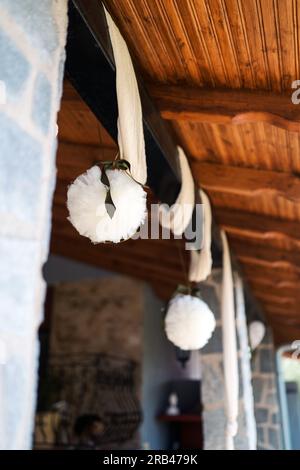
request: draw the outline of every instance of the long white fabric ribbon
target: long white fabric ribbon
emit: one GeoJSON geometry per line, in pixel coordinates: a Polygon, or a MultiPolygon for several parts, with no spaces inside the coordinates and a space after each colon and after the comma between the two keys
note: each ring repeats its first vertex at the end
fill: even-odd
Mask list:
{"type": "Polygon", "coordinates": [[[247,427],[247,434],[249,450],[256,450],[257,446],[257,438],[256,425],[254,411],[254,400],[251,379],[251,373],[249,347],[247,328],[243,283],[239,274],[236,274],[235,280],[236,304],[236,315],[237,331],[239,339],[241,364],[241,372],[243,388],[243,405],[247,427]]]}
{"type": "Polygon", "coordinates": [[[238,412],[239,390],[238,367],[237,345],[236,334],[235,313],[234,300],[233,281],[231,263],[227,238],[225,233],[222,229],[221,234],[223,249],[223,278],[222,287],[221,312],[223,339],[223,353],[224,371],[225,393],[225,409],[227,421],[226,430],[226,450],[234,450],[234,437],[237,433],[238,427],[238,412]]]}
{"type": "Polygon", "coordinates": [[[160,207],[160,223],[164,228],[171,229],[174,234],[178,236],[183,234],[191,220],[195,203],[195,193],[194,182],[190,167],[185,154],[182,148],[178,147],[178,154],[181,176],[181,188],[176,201],[171,208],[169,208],[162,204],[160,207]]]}
{"type": "Polygon", "coordinates": [[[210,202],[208,197],[204,191],[200,189],[199,191],[203,207],[203,243],[201,251],[191,250],[190,253],[190,257],[189,280],[192,282],[199,282],[203,281],[211,274],[212,266],[211,241],[211,236],[212,216],[210,202]]]}
{"type": "Polygon", "coordinates": [[[138,86],[131,58],[126,43],[117,27],[105,8],[105,13],[109,29],[109,32],[113,50],[116,70],[116,86],[119,116],[118,119],[118,141],[120,157],[125,159],[131,164],[131,173],[135,180],[144,185],[147,180],[147,170],[143,129],[142,110],[138,86]]]}

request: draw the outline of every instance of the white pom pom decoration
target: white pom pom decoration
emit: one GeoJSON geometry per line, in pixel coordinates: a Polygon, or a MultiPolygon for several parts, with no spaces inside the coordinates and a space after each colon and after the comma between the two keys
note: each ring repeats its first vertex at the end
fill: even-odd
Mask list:
{"type": "Polygon", "coordinates": [[[168,339],[176,346],[184,350],[196,350],[202,348],[209,340],[215,328],[216,323],[214,315],[204,301],[197,297],[189,295],[178,294],[170,301],[165,319],[165,329],[168,339]]]}
{"type": "Polygon", "coordinates": [[[111,219],[106,209],[105,202],[107,192],[107,188],[101,181],[101,170],[98,166],[94,166],[85,173],[79,176],[68,188],[67,201],[67,205],[69,212],[69,220],[81,235],[88,237],[93,243],[110,242],[118,243],[122,240],[126,240],[133,236],[144,221],[146,217],[146,193],[141,185],[132,179],[130,175],[123,170],[117,169],[112,169],[106,170],[106,174],[109,180],[111,197],[116,209],[111,219]]]}

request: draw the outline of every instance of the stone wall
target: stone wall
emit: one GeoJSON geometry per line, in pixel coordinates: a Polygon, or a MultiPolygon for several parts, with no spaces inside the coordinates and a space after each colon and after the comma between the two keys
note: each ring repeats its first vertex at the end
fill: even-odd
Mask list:
{"type": "MultiPolygon", "coordinates": [[[[128,390],[124,388],[122,392],[111,384],[109,379],[108,384],[102,386],[92,380],[87,380],[85,384],[81,384],[82,390],[79,401],[76,391],[78,379],[74,387],[69,381],[64,382],[63,397],[68,401],[68,390],[70,400],[68,404],[73,411],[71,422],[75,422],[78,416],[87,413],[98,414],[110,427],[112,423],[110,416],[135,411],[141,402],[141,388],[143,343],[144,284],[137,280],[122,276],[108,276],[97,279],[84,279],[80,281],[60,283],[53,287],[53,304],[51,316],[50,353],[50,365],[52,358],[63,366],[66,357],[73,357],[73,361],[81,361],[90,355],[99,354],[104,354],[119,360],[124,360],[124,364],[132,360],[135,364],[133,384],[128,397],[128,390]],[[136,406],[132,405],[137,401],[136,406]]],[[[118,448],[138,448],[140,444],[139,432],[135,432],[132,438],[117,443],[113,440],[103,444],[111,449],[118,448]]],[[[108,366],[107,373],[113,374],[113,369],[108,366]]],[[[88,373],[88,366],[84,374],[88,373]]]]}
{"type": "Polygon", "coordinates": [[[1,87],[0,108],[0,153],[1,157],[0,180],[0,212],[1,216],[0,233],[0,298],[0,339],[2,355],[0,390],[0,449],[28,449],[31,445],[31,441],[35,403],[36,375],[38,353],[37,330],[41,319],[45,288],[41,272],[48,253],[52,196],[55,182],[56,116],[60,101],[64,59],[64,50],[67,26],[67,0],[0,0],[0,79],[1,87]]]}
{"type": "MultiPolygon", "coordinates": [[[[225,392],[223,374],[223,366],[222,327],[220,315],[220,300],[222,276],[222,270],[214,270],[211,277],[204,283],[200,284],[201,295],[214,313],[217,321],[217,325],[214,333],[211,339],[208,343],[201,351],[202,398],[203,408],[204,444],[205,450],[225,450],[225,435],[226,421],[224,403],[225,392]]],[[[241,361],[241,345],[239,345],[239,412],[238,433],[234,440],[235,448],[241,450],[253,448],[253,438],[250,434],[251,429],[249,425],[249,403],[244,399],[245,387],[251,392],[251,388],[250,377],[244,377],[241,361]]],[[[250,367],[250,358],[244,355],[242,360],[248,362],[250,367]]]]}
{"type": "Polygon", "coordinates": [[[144,305],[144,286],[142,282],[123,276],[110,276],[98,279],[61,283],[54,287],[53,300],[53,308],[51,320],[50,354],[72,354],[76,353],[91,354],[103,353],[120,357],[140,363],[142,355],[143,315],[144,305]]]}
{"type": "Polygon", "coordinates": [[[258,449],[267,450],[277,450],[282,448],[280,419],[279,400],[277,390],[277,386],[275,364],[275,353],[273,345],[273,341],[271,332],[268,328],[266,336],[253,355],[252,362],[253,385],[255,401],[255,414],[257,426],[257,431],[258,449]]]}
{"type": "MultiPolygon", "coordinates": [[[[240,318],[238,318],[237,325],[239,352],[239,389],[240,397],[239,430],[235,440],[235,449],[251,449],[255,448],[264,450],[281,449],[281,432],[279,402],[277,390],[275,354],[271,332],[268,328],[265,338],[251,357],[247,352],[246,324],[241,329],[240,318]],[[253,404],[255,419],[253,415],[253,404]]],[[[222,347],[222,330],[220,314],[221,271],[215,270],[206,283],[202,283],[201,290],[203,298],[215,313],[217,321],[217,327],[211,339],[207,345],[201,352],[203,413],[204,427],[204,448],[213,450],[224,449],[224,435],[226,422],[224,408],[224,394],[222,347]]],[[[256,304],[250,296],[246,294],[245,309],[247,323],[261,318],[261,314],[256,304]]],[[[241,305],[237,295],[237,313],[241,305]]]]}

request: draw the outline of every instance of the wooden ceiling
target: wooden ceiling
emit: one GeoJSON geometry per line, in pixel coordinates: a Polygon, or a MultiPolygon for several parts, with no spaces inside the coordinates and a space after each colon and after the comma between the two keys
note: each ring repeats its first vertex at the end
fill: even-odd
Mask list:
{"type": "MultiPolygon", "coordinates": [[[[186,150],[196,182],[207,191],[212,202],[216,219],[228,234],[232,250],[241,264],[243,274],[272,324],[278,343],[298,338],[300,334],[300,312],[298,307],[300,278],[300,115],[300,107],[291,103],[292,82],[300,78],[300,0],[110,0],[104,2],[120,29],[132,54],[135,64],[163,118],[170,122],[177,141],[186,150]]],[[[124,250],[124,259],[135,264],[138,260],[130,255],[132,241],[118,247],[94,247],[74,233],[72,227],[65,224],[65,185],[89,165],[98,153],[104,158],[115,153],[114,144],[71,89],[66,87],[59,120],[58,183],[55,198],[54,223],[52,248],[56,252],[72,253],[72,247],[68,240],[73,239],[78,258],[92,261],[98,256],[103,266],[110,268],[112,258],[118,271],[126,268],[119,267],[118,250],[124,250]]],[[[175,282],[178,264],[170,250],[164,250],[163,242],[152,242],[154,259],[160,260],[162,256],[169,256],[165,263],[158,263],[162,279],[166,279],[164,269],[168,269],[168,279],[175,282]]],[[[141,240],[139,249],[150,280],[158,279],[149,264],[152,253],[148,247],[144,249],[141,240]]]]}

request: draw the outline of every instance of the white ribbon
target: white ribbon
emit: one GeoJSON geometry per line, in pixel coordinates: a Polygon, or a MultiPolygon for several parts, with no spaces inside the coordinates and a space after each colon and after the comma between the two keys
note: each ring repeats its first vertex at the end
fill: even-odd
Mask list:
{"type": "Polygon", "coordinates": [[[221,312],[223,339],[224,385],[225,383],[225,410],[227,422],[226,429],[226,450],[234,450],[234,438],[238,429],[238,408],[239,390],[238,367],[237,345],[236,334],[234,298],[232,271],[230,256],[227,238],[225,233],[222,229],[221,236],[223,247],[223,278],[222,287],[221,312]]]}
{"type": "Polygon", "coordinates": [[[191,220],[195,204],[195,195],[194,182],[188,161],[182,148],[178,147],[178,154],[181,176],[181,188],[176,201],[172,207],[170,208],[162,204],[160,207],[160,223],[164,228],[171,229],[174,234],[178,236],[183,234],[191,220]]]}
{"type": "Polygon", "coordinates": [[[235,279],[236,303],[236,315],[237,331],[239,339],[240,349],[242,383],[243,385],[243,406],[245,415],[249,448],[249,450],[256,450],[257,446],[257,438],[256,425],[254,411],[254,400],[251,379],[251,373],[250,360],[249,345],[247,331],[247,327],[243,283],[241,278],[237,273],[235,279]]]}
{"type": "Polygon", "coordinates": [[[203,207],[203,243],[202,248],[200,252],[193,250],[190,251],[190,257],[189,280],[192,282],[199,282],[203,281],[211,274],[212,266],[211,241],[211,234],[212,216],[210,202],[208,197],[204,191],[200,189],[199,191],[203,207]]]}
{"type": "Polygon", "coordinates": [[[118,119],[118,141],[120,157],[126,159],[131,164],[131,173],[134,179],[140,183],[145,184],[147,180],[147,170],[143,129],[142,112],[138,86],[131,58],[126,44],[118,28],[105,8],[104,8],[109,30],[110,37],[112,45],[116,70],[116,86],[119,116],[118,119]]]}

